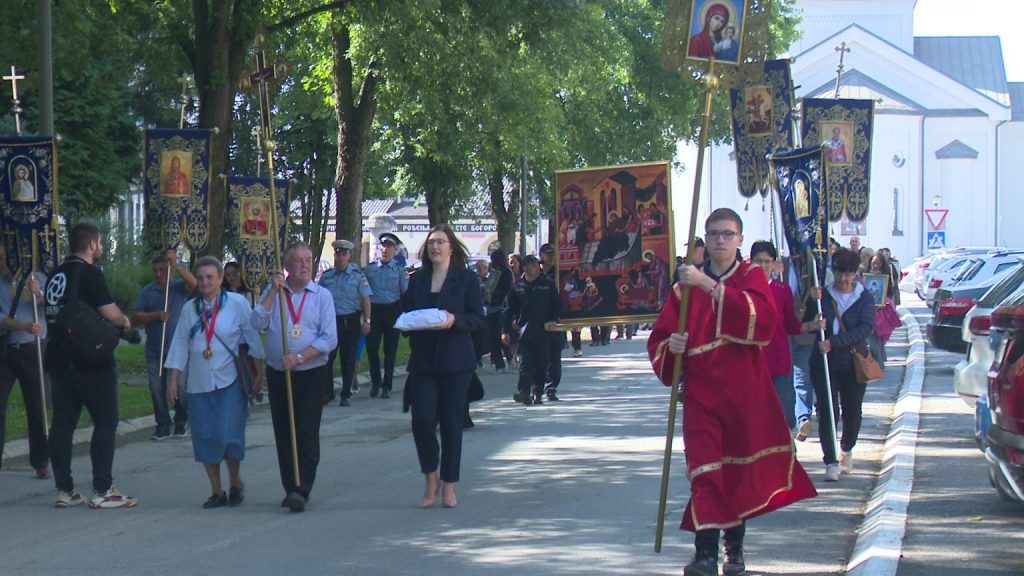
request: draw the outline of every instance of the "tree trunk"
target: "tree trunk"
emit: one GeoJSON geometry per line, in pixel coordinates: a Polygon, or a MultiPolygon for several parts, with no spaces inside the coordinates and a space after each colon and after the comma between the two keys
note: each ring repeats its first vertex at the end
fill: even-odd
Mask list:
{"type": "Polygon", "coordinates": [[[195,50],[189,53],[199,98],[199,127],[220,130],[211,139],[211,169],[209,183],[208,241],[206,247],[199,251],[201,255],[210,254],[222,259],[224,252],[224,241],[226,201],[226,182],[217,175],[230,173],[229,158],[229,147],[232,137],[232,124],[235,96],[248,44],[245,36],[249,31],[249,13],[255,8],[252,1],[214,0],[212,7],[206,1],[194,0],[193,5],[195,24],[195,50]]]}
{"type": "Polygon", "coordinates": [[[376,93],[379,81],[375,60],[371,61],[365,76],[356,103],[353,86],[353,66],[349,56],[351,43],[350,32],[346,25],[339,24],[333,35],[335,111],[338,122],[338,159],[334,183],[336,194],[336,238],[350,240],[354,243],[353,262],[360,262],[363,215],[361,209],[364,184],[365,166],[370,138],[370,130],[377,106],[376,93]]]}
{"type": "Polygon", "coordinates": [[[492,212],[496,222],[498,239],[502,250],[507,254],[514,253],[516,249],[515,239],[518,225],[518,195],[517,190],[512,194],[510,200],[506,205],[504,177],[502,168],[495,168],[488,177],[488,187],[492,212]]]}

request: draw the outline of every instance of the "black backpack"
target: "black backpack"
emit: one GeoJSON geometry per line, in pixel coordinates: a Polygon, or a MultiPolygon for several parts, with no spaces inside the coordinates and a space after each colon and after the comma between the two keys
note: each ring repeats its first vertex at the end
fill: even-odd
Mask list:
{"type": "Polygon", "coordinates": [[[79,278],[83,264],[79,264],[68,268],[64,273],[68,283],[62,299],[63,304],[53,320],[50,328],[60,334],[58,338],[62,345],[63,351],[69,355],[74,362],[85,366],[96,367],[112,365],[114,350],[119,342],[119,330],[90,305],[78,298],[79,278]]]}

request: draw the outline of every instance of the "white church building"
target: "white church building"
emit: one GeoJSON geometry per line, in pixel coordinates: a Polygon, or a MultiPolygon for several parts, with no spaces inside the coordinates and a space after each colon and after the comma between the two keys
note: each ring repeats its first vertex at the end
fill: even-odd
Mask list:
{"type": "MultiPolygon", "coordinates": [[[[835,95],[839,45],[847,45],[839,97],[875,100],[874,132],[872,139],[870,213],[862,225],[834,223],[831,233],[844,246],[855,233],[871,248],[888,247],[904,263],[938,246],[989,246],[1024,247],[1024,224],[1017,221],[1024,212],[1024,82],[1007,82],[999,37],[913,37],[913,16],[916,0],[798,0],[797,7],[802,11],[802,37],[789,47],[796,97],[830,98],[835,95]]],[[[738,211],[745,222],[744,254],[754,240],[771,238],[772,211],[758,196],[748,201],[738,194],[732,145],[713,146],[706,155],[701,191],[698,233],[702,230],[703,218],[715,207],[730,207],[738,211]]],[[[673,188],[677,231],[687,230],[696,146],[684,143],[679,146],[683,169],[677,173],[673,188]]],[[[964,17],[973,9],[965,2],[964,17]]]]}

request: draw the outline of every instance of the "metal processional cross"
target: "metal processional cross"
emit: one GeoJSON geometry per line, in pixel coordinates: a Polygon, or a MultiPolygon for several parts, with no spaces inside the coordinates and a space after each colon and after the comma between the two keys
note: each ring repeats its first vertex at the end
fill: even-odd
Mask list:
{"type": "Polygon", "coordinates": [[[19,137],[21,134],[20,117],[22,110],[20,103],[17,86],[17,81],[25,79],[25,76],[17,74],[15,66],[11,65],[11,74],[1,78],[5,81],[10,81],[12,86],[13,98],[13,113],[15,118],[16,128],[16,133],[19,137]]]}

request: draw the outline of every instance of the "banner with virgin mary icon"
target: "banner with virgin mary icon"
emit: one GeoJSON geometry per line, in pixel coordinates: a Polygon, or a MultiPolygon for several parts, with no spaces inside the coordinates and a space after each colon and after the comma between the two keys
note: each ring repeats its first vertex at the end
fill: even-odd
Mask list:
{"type": "Polygon", "coordinates": [[[33,269],[41,271],[53,270],[59,262],[58,245],[58,231],[57,155],[53,137],[1,137],[0,142],[0,224],[2,228],[8,269],[15,275],[23,274],[33,269]]]}
{"type": "Polygon", "coordinates": [[[557,238],[555,242],[556,280],[562,304],[561,325],[576,327],[625,322],[632,323],[653,321],[667,298],[671,287],[673,252],[669,162],[652,163],[559,171],[555,175],[557,238]]]}
{"type": "Polygon", "coordinates": [[[687,44],[686,57],[693,60],[715,60],[715,62],[736,65],[740,63],[741,45],[744,29],[746,0],[694,0],[691,8],[689,32],[690,36],[687,44]]]}

